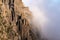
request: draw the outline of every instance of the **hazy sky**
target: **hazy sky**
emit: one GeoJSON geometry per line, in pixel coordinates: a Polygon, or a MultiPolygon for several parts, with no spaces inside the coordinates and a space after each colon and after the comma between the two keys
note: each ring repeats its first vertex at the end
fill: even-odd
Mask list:
{"type": "Polygon", "coordinates": [[[34,17],[34,22],[37,23],[38,23],[39,26],[38,27],[39,30],[40,26],[39,28],[40,25],[44,25],[45,26],[41,26],[44,34],[45,34],[45,36],[49,37],[47,38],[57,39],[55,40],[60,40],[60,0],[23,0],[24,4],[27,6],[29,6],[30,10],[31,10],[34,17]]]}

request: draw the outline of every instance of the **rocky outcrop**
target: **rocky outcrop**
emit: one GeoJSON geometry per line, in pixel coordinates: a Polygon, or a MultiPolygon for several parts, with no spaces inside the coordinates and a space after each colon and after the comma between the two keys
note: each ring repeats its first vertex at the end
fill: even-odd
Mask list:
{"type": "Polygon", "coordinates": [[[0,0],[0,40],[37,40],[37,39],[36,35],[32,32],[32,29],[31,26],[32,28],[31,23],[32,16],[30,10],[29,12],[29,8],[24,6],[22,0],[0,0]]]}

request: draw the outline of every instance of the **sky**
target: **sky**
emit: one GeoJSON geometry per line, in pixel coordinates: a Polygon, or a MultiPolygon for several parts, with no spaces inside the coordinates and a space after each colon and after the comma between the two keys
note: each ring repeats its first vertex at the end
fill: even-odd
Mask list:
{"type": "Polygon", "coordinates": [[[37,26],[38,30],[40,30],[41,27],[42,32],[44,35],[46,37],[52,40],[60,40],[60,0],[23,0],[23,1],[26,7],[27,6],[28,6],[30,10],[31,11],[33,16],[34,16],[33,20],[33,24],[34,23],[38,25],[34,25],[37,26]]]}

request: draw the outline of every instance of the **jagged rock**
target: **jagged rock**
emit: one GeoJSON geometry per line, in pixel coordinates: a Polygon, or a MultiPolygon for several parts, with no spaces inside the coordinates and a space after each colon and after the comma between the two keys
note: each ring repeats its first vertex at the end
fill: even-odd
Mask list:
{"type": "Polygon", "coordinates": [[[29,8],[24,6],[22,0],[0,0],[0,40],[37,40],[37,38],[35,34],[33,33],[31,29],[32,29],[31,26],[32,28],[30,21],[31,23],[32,16],[30,10],[29,12],[29,8]]]}

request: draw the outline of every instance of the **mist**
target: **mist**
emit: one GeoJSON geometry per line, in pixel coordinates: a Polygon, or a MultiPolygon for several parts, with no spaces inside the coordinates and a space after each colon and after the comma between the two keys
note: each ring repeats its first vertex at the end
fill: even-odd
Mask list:
{"type": "Polygon", "coordinates": [[[35,24],[34,28],[37,28],[39,32],[40,34],[41,32],[43,39],[44,37],[47,38],[49,40],[60,40],[60,0],[23,0],[24,3],[26,7],[27,5],[32,13],[33,17],[33,22],[32,22],[34,26],[35,24]]]}

